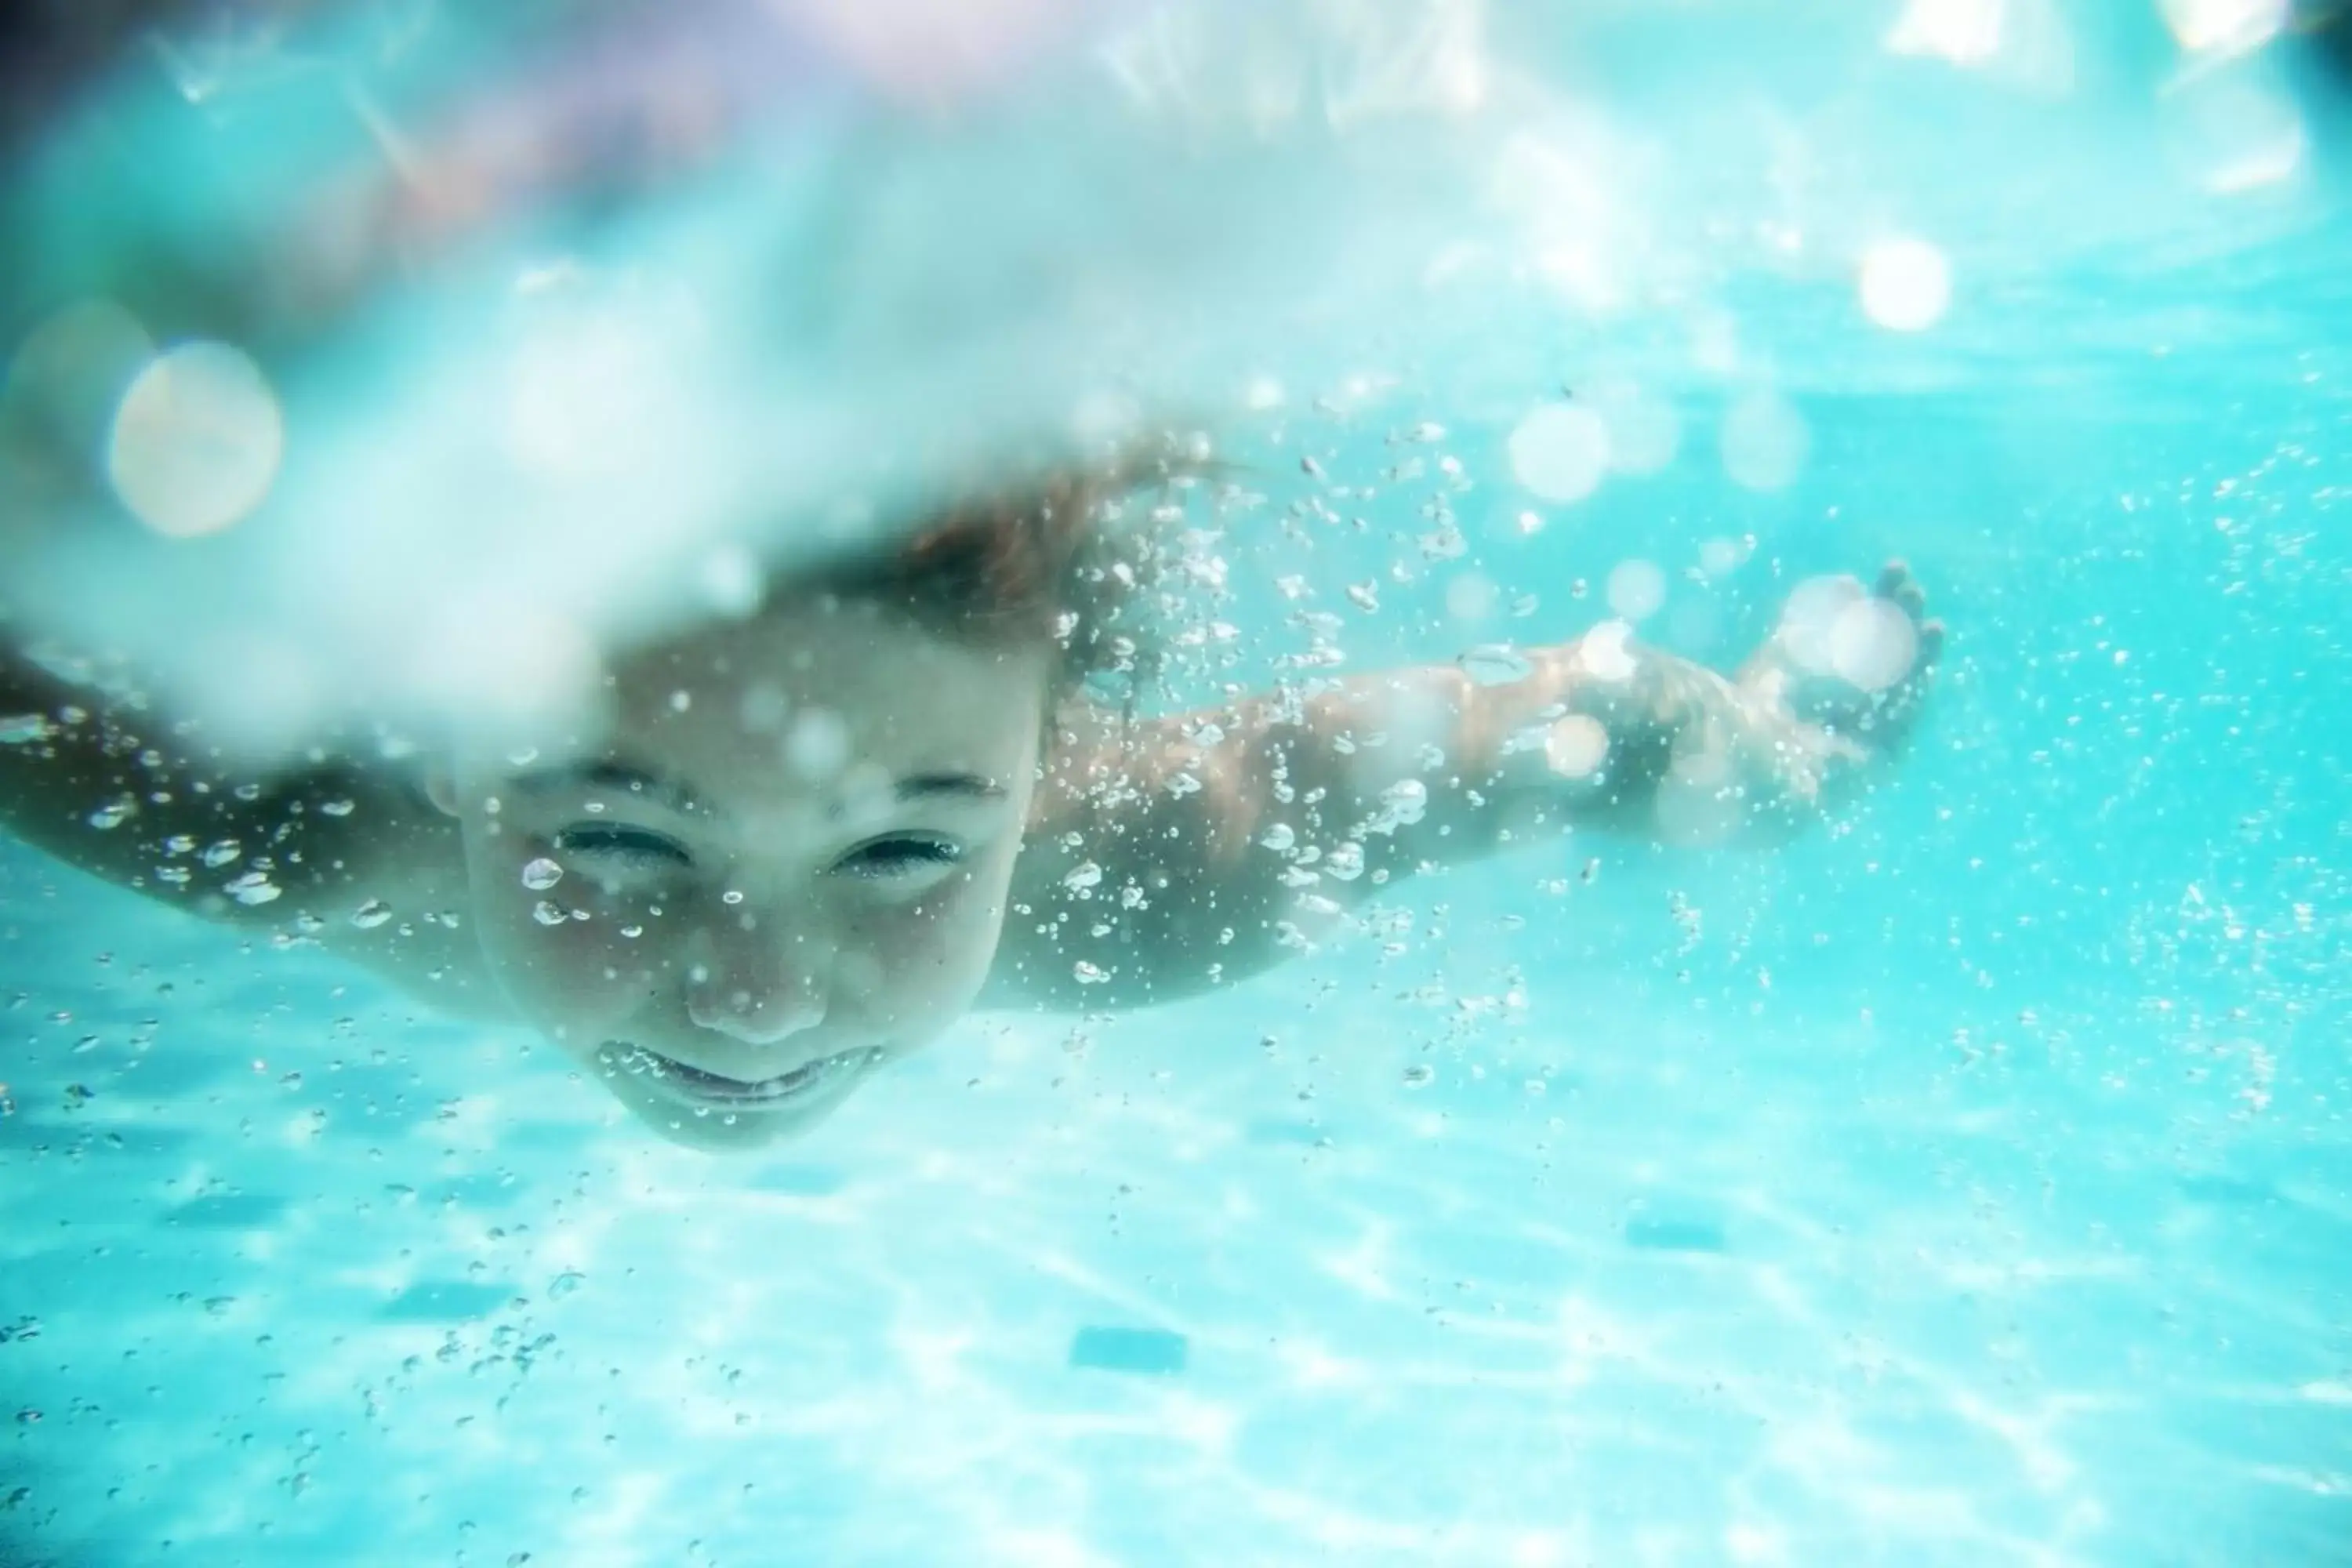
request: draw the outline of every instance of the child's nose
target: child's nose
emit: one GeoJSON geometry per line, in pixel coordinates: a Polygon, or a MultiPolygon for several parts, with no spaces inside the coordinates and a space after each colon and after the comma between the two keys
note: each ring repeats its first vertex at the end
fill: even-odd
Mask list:
{"type": "Polygon", "coordinates": [[[822,1023],[827,1011],[823,963],[803,942],[779,943],[737,942],[713,943],[713,950],[689,971],[687,995],[688,1014],[693,1024],[753,1046],[773,1045],[822,1023]]]}
{"type": "Polygon", "coordinates": [[[755,1046],[773,1045],[822,1023],[826,1013],[823,997],[813,983],[795,977],[784,983],[738,984],[730,986],[723,981],[691,988],[688,1001],[688,1016],[695,1025],[755,1046]]]}

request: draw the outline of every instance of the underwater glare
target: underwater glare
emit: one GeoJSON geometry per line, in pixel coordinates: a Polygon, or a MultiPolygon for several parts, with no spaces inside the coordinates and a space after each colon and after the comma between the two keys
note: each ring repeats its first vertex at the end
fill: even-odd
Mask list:
{"type": "Polygon", "coordinates": [[[129,0],[0,17],[0,1568],[262,1564],[1952,1564],[2327,1568],[2352,1545],[2352,5],[2297,0],[129,0]]]}

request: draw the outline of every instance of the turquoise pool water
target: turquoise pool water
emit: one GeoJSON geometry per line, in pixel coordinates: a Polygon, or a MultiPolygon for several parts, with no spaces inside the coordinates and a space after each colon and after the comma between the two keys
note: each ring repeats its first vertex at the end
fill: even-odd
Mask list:
{"type": "Polygon", "coordinates": [[[2076,97],[1973,103],[1951,78],[1886,78],[1886,14],[1806,13],[1814,56],[1737,6],[1709,44],[1622,13],[1559,76],[1653,73],[1620,113],[1686,111],[1696,148],[1734,81],[1766,80],[1834,177],[1787,200],[1796,221],[1869,188],[1950,260],[1949,310],[1921,332],[1891,331],[1857,302],[1849,247],[1769,265],[1755,235],[1699,246],[1713,195],[1686,161],[1649,241],[1707,305],[1583,298],[1532,324],[1507,289],[1400,310],[1376,382],[1307,362],[1219,425],[1219,445],[1265,501],[1219,521],[1247,679],[1328,639],[1359,668],[1569,634],[1635,599],[1657,641],[1728,661],[1799,577],[1907,557],[1953,629],[1949,665],[1916,754],[1863,810],[1772,855],[1694,855],[1576,839],[1402,887],[1324,949],[1230,993],[1118,1018],[976,1017],[780,1154],[721,1162],[660,1145],[523,1036],[449,1022],[288,937],[210,929],[9,845],[1,853],[0,1563],[17,1564],[2352,1564],[2352,306],[2328,101],[2300,76],[2305,140],[2285,186],[2180,195],[2152,173],[2177,40],[2122,6],[2074,16],[2076,97]],[[1661,462],[1619,468],[1573,502],[1530,495],[1513,433],[1565,384],[1615,418],[1636,386],[1661,462]],[[2033,176],[1929,188],[1864,179],[1967,163],[1934,133],[1945,92],[1958,121],[2044,153],[2033,176]],[[1376,485],[1364,530],[1285,530],[1309,456],[1331,484],[1376,485]]]}

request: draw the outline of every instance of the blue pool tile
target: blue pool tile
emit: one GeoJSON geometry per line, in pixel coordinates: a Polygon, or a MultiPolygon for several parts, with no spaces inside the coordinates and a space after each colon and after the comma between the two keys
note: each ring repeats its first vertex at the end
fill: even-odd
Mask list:
{"type": "Polygon", "coordinates": [[[1067,1363],[1070,1367],[1145,1374],[1173,1374],[1185,1371],[1188,1360],[1188,1342],[1182,1335],[1168,1331],[1129,1327],[1092,1325],[1079,1329],[1071,1342],[1067,1363]]]}

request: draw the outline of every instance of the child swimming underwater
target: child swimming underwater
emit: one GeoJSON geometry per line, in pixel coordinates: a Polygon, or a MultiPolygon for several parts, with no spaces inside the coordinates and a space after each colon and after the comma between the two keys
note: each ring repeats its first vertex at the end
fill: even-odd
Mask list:
{"type": "Polygon", "coordinates": [[[1748,665],[1730,679],[1633,641],[1617,622],[1528,655],[1524,676],[1489,686],[1444,665],[1337,679],[1149,721],[1082,700],[1078,683],[1118,647],[1100,487],[1067,482],[938,519],[898,549],[772,588],[757,613],[694,628],[611,660],[594,721],[536,752],[460,743],[422,771],[347,757],[259,785],[229,773],[189,727],[65,681],[14,647],[0,655],[0,816],[19,837],[97,876],[225,921],[299,930],[434,1005],[539,1028],[657,1132],[702,1150],[751,1149],[810,1128],[893,1059],[922,1047],[973,1007],[1129,1007],[1248,978],[1372,887],[1579,828],[1696,846],[1776,840],[1869,781],[1910,731],[1942,644],[1908,571],[1807,584],[1748,665]]]}

